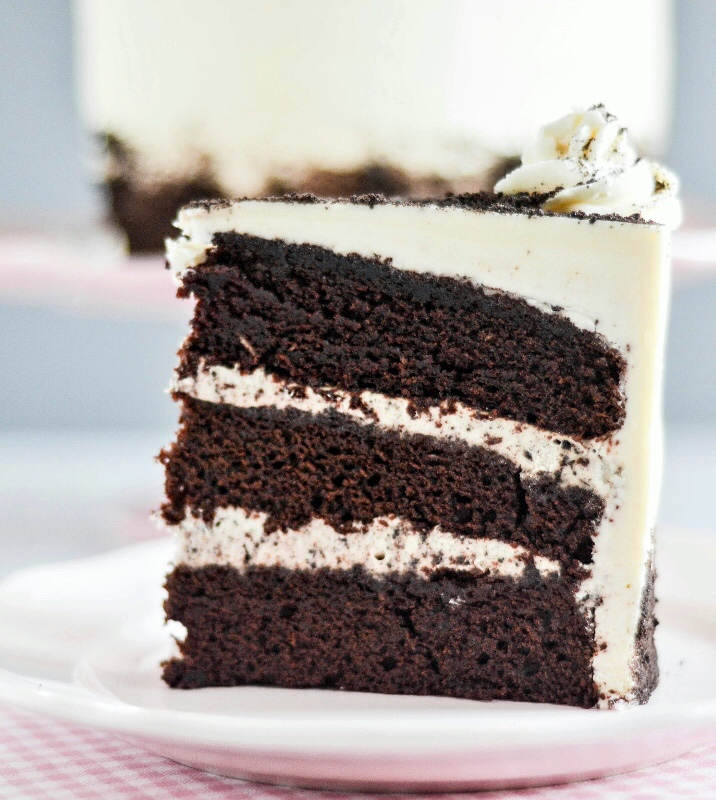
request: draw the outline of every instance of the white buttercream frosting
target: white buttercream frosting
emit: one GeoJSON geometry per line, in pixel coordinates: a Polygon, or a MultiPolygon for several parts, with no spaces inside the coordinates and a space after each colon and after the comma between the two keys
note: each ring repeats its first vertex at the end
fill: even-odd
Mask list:
{"type": "Polygon", "coordinates": [[[358,565],[375,575],[410,571],[425,577],[439,569],[474,570],[495,576],[519,578],[531,562],[544,578],[560,571],[559,563],[538,555],[533,555],[523,547],[494,539],[474,539],[456,536],[437,527],[427,532],[417,531],[410,523],[395,516],[378,517],[366,525],[354,524],[354,531],[345,535],[318,517],[300,529],[265,532],[266,514],[238,508],[220,508],[209,525],[188,510],[184,520],[174,527],[178,544],[177,563],[196,568],[212,564],[233,566],[238,569],[254,566],[307,570],[326,568],[346,570],[358,565]]]}
{"type": "Polygon", "coordinates": [[[544,210],[559,212],[582,211],[586,213],[629,215],[638,214],[643,218],[674,228],[681,222],[681,207],[677,196],[678,180],[671,172],[656,163],[640,158],[629,141],[627,130],[600,105],[587,110],[571,113],[541,128],[536,138],[524,151],[521,165],[498,182],[494,189],[503,194],[528,193],[554,193],[543,205],[544,210]]]}
{"type": "Polygon", "coordinates": [[[174,380],[171,388],[207,402],[224,403],[245,408],[257,407],[290,408],[314,414],[332,410],[352,417],[357,421],[407,433],[457,439],[469,445],[489,449],[514,463],[525,477],[535,478],[543,474],[554,475],[563,486],[581,486],[603,497],[616,495],[620,484],[620,467],[611,454],[611,440],[598,440],[586,443],[521,422],[481,414],[459,403],[432,407],[420,412],[410,411],[408,399],[391,397],[369,391],[360,392],[357,405],[351,393],[330,387],[320,391],[286,383],[259,368],[249,373],[217,365],[208,367],[202,363],[196,376],[174,380]]]}

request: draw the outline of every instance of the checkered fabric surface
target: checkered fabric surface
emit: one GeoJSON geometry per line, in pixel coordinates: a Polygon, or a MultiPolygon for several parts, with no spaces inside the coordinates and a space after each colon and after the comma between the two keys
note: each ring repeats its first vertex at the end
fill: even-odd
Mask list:
{"type": "MultiPolygon", "coordinates": [[[[0,711],[0,799],[5,800],[187,800],[328,800],[353,800],[375,796],[287,789],[247,783],[205,774],[150,754],[101,732],[4,707],[0,711]]],[[[598,797],[614,800],[676,800],[681,798],[716,799],[716,747],[699,750],[663,765],[622,776],[549,788],[475,794],[476,800],[503,800],[529,798],[533,800],[593,800],[598,797]]],[[[471,795],[454,795],[457,800],[471,795]]]]}

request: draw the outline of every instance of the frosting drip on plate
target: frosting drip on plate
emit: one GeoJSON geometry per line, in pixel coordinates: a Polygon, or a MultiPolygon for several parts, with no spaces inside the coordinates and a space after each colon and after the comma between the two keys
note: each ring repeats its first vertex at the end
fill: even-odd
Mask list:
{"type": "Polygon", "coordinates": [[[523,152],[521,165],[498,182],[494,191],[505,194],[528,193],[549,193],[550,197],[542,205],[543,210],[567,213],[575,211],[626,216],[637,214],[644,219],[675,228],[681,223],[681,206],[678,197],[678,178],[659,164],[640,158],[629,141],[627,130],[601,105],[588,110],[571,113],[541,128],[536,138],[523,152]]]}

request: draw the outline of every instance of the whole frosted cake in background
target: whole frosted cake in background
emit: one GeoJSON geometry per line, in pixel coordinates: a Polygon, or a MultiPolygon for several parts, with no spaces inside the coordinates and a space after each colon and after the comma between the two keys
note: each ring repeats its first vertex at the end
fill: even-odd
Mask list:
{"type": "Polygon", "coordinates": [[[371,196],[331,202],[312,197],[196,203],[179,213],[180,238],[168,243],[168,260],[181,294],[197,300],[191,331],[183,346],[172,391],[183,411],[177,441],[164,452],[167,498],[160,515],[178,539],[175,566],[168,578],[167,616],[187,628],[177,656],[163,666],[169,685],[184,688],[250,684],[546,702],[593,708],[645,702],[655,687],[653,531],[660,467],[660,388],[668,287],[670,229],[680,221],[675,181],[662,167],[637,158],[624,129],[600,106],[548,124],[524,154],[522,165],[497,185],[498,193],[465,195],[440,201],[402,202],[371,196]]]}
{"type": "Polygon", "coordinates": [[[587,4],[548,0],[533,4],[511,0],[497,4],[483,0],[301,0],[205,0],[198,15],[191,0],[80,0],[77,4],[81,107],[90,130],[109,133],[112,146],[107,186],[114,219],[126,231],[132,251],[160,250],[178,206],[192,199],[306,192],[328,197],[377,192],[388,196],[427,197],[493,188],[493,168],[520,151],[546,113],[559,115],[566,101],[587,104],[598,96],[617,109],[628,109],[634,136],[642,152],[661,152],[667,133],[671,63],[670,3],[666,0],[602,0],[597,13],[587,4]],[[624,63],[639,64],[639,81],[624,80],[624,63]],[[586,64],[584,52],[607,54],[586,64]]]}

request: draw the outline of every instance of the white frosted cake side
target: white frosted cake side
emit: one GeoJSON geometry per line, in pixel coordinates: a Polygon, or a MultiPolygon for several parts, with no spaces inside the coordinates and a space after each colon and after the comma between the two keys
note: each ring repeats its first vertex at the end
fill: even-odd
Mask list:
{"type": "Polygon", "coordinates": [[[605,707],[646,701],[659,678],[654,647],[654,528],[661,459],[660,392],[668,292],[670,229],[678,212],[672,175],[637,166],[614,119],[598,108],[544,130],[531,175],[565,175],[573,166],[550,164],[549,136],[582,137],[577,166],[583,171],[557,213],[546,208],[567,185],[525,194],[523,172],[518,195],[476,195],[424,203],[390,202],[372,197],[337,203],[311,198],[195,204],[178,215],[179,238],[168,243],[168,260],[181,292],[198,300],[191,332],[183,347],[172,390],[184,409],[177,442],[162,455],[168,473],[164,522],[177,532],[177,565],[168,580],[168,615],[188,627],[181,656],[165,665],[165,680],[180,687],[250,683],[525,700],[605,707]],[[613,187],[614,210],[604,201],[600,186],[613,187]],[[591,146],[593,160],[580,166],[591,146]]]}

